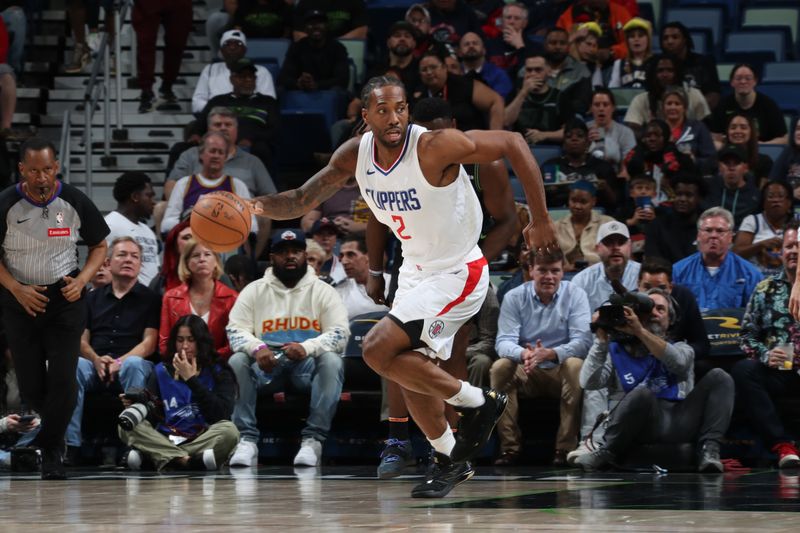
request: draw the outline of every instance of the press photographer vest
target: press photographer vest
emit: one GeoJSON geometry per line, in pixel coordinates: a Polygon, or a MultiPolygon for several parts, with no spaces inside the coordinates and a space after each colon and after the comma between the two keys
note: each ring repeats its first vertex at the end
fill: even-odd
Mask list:
{"type": "MultiPolygon", "coordinates": [[[[208,426],[197,404],[192,402],[192,391],[184,381],[175,379],[167,370],[163,362],[154,367],[163,404],[165,416],[164,421],[158,425],[157,430],[166,435],[173,435],[191,439],[203,432],[208,426]]],[[[210,391],[214,386],[215,382],[210,369],[206,368],[202,370],[198,378],[201,384],[210,391]]]]}
{"type": "Polygon", "coordinates": [[[675,401],[681,400],[679,394],[678,379],[674,374],[670,373],[661,361],[651,354],[641,357],[633,357],[625,350],[621,344],[611,341],[609,345],[609,353],[622,388],[627,393],[642,384],[654,393],[658,398],[675,401]]]}

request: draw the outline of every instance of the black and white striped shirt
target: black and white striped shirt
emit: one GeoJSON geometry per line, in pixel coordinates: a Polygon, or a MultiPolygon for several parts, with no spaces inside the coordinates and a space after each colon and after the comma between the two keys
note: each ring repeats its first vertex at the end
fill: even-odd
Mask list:
{"type": "Polygon", "coordinates": [[[56,182],[56,192],[50,200],[45,203],[34,202],[24,193],[20,184],[8,188],[0,193],[0,238],[2,242],[0,249],[0,258],[13,277],[22,284],[50,285],[79,268],[76,242],[83,240],[89,247],[99,244],[110,231],[96,205],[78,189],[62,182],[56,182]]]}

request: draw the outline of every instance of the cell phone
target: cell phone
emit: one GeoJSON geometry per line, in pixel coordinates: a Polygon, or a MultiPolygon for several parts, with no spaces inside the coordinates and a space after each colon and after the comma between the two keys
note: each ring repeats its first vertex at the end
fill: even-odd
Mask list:
{"type": "Polygon", "coordinates": [[[652,197],[648,196],[639,197],[635,198],[636,207],[653,209],[653,204],[652,197]]]}
{"type": "Polygon", "coordinates": [[[21,415],[19,419],[19,423],[22,424],[29,424],[35,420],[37,418],[36,415],[21,415]]]}

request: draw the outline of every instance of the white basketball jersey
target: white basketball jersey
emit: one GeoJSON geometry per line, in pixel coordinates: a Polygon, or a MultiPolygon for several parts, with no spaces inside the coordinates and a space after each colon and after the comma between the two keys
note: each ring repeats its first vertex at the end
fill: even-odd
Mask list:
{"type": "Polygon", "coordinates": [[[480,234],[482,223],[482,212],[479,201],[463,167],[459,167],[459,174],[454,182],[444,187],[433,186],[427,181],[420,168],[417,151],[418,139],[428,130],[416,125],[409,125],[404,145],[399,157],[387,170],[375,163],[373,133],[368,131],[361,139],[355,176],[363,197],[378,220],[389,227],[401,242],[405,262],[418,268],[434,270],[446,268],[462,260],[475,250],[480,234]]]}

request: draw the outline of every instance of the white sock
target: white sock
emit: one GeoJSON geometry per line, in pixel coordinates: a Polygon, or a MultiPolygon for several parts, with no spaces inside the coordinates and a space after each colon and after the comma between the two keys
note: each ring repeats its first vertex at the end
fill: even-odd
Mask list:
{"type": "Polygon", "coordinates": [[[459,392],[452,397],[445,400],[448,403],[456,407],[478,407],[484,404],[485,400],[482,389],[474,386],[465,381],[461,381],[461,388],[459,392]]]}
{"type": "Polygon", "coordinates": [[[436,452],[449,456],[455,445],[455,438],[449,424],[444,433],[439,437],[435,439],[428,439],[431,445],[436,452]]]}

